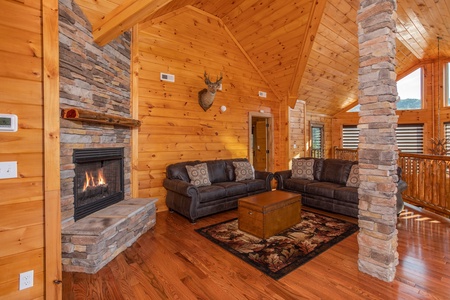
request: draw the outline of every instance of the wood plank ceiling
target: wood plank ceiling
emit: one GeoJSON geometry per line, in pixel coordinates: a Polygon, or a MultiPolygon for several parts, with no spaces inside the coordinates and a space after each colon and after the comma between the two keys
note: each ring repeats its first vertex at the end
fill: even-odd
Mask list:
{"type": "MultiPolygon", "coordinates": [[[[246,0],[225,1],[191,0],[75,0],[91,23],[95,40],[102,46],[137,23],[145,23],[149,24],[157,18],[169,16],[178,10],[187,6],[219,18],[241,49],[272,89],[279,99],[287,99],[291,107],[297,99],[306,101],[308,111],[321,114],[333,115],[357,100],[358,88],[357,78],[359,57],[356,19],[359,0],[330,0],[326,1],[304,0],[294,1],[246,0]]],[[[438,59],[437,36],[441,37],[439,55],[441,59],[450,57],[450,4],[449,0],[398,0],[397,41],[397,73],[400,77],[422,61],[438,59]]]]}

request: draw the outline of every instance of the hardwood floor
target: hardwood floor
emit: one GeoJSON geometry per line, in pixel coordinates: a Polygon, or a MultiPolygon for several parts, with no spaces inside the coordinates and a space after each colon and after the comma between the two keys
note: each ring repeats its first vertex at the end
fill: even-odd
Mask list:
{"type": "MultiPolygon", "coordinates": [[[[238,212],[235,210],[200,219],[196,224],[192,224],[186,219],[174,213],[162,212],[158,213],[156,226],[144,235],[134,244],[119,255],[96,274],[63,273],[63,299],[348,299],[450,299],[450,224],[448,219],[444,219],[415,210],[408,206],[401,214],[398,220],[398,243],[399,261],[394,282],[387,283],[358,271],[358,256],[357,233],[351,236],[279,280],[272,279],[196,233],[194,229],[236,217],[238,212]]],[[[344,218],[356,222],[356,219],[344,218]]]]}

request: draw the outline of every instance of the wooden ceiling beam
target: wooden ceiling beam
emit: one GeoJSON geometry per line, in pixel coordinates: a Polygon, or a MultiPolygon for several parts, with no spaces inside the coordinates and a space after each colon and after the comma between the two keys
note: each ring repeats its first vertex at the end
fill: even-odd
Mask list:
{"type": "Polygon", "coordinates": [[[180,0],[127,0],[106,15],[99,21],[93,25],[93,36],[96,43],[102,46],[106,44],[124,32],[128,30],[133,26],[155,14],[169,4],[177,2],[180,0]]]}
{"type": "Polygon", "coordinates": [[[329,0],[317,0],[313,2],[310,16],[306,27],[307,29],[298,58],[297,63],[295,70],[294,75],[291,82],[288,93],[288,105],[292,108],[294,108],[297,100],[298,91],[300,86],[301,80],[307,64],[309,55],[311,51],[321,20],[323,15],[326,4],[329,0]]]}

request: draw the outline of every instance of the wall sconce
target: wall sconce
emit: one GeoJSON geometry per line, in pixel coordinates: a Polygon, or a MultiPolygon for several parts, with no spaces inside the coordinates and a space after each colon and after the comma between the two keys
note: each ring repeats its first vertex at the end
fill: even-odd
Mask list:
{"type": "Polygon", "coordinates": [[[227,109],[227,107],[223,105],[220,107],[221,114],[222,113],[224,113],[227,109]]]}

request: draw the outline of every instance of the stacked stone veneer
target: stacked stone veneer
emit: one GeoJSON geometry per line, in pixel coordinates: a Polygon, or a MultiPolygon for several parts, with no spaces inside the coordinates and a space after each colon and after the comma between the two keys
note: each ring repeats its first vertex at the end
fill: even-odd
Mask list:
{"type": "Polygon", "coordinates": [[[396,217],[397,165],[398,151],[396,143],[395,130],[397,125],[396,106],[397,95],[395,65],[395,52],[396,4],[395,0],[361,0],[358,15],[358,21],[360,56],[359,80],[360,100],[361,107],[360,116],[359,170],[361,184],[358,192],[360,197],[359,208],[359,223],[360,231],[358,235],[359,251],[359,270],[385,281],[392,281],[395,276],[396,265],[398,264],[396,217]]]}
{"type": "MultiPolygon", "coordinates": [[[[74,223],[74,188],[75,166],[73,162],[73,149],[120,147],[124,147],[124,194],[127,201],[131,199],[131,129],[126,127],[80,122],[61,119],[60,135],[61,139],[61,211],[63,242],[63,270],[68,271],[95,272],[154,224],[155,210],[146,204],[130,205],[125,208],[126,214],[121,213],[107,217],[103,216],[87,217],[74,223]],[[142,212],[143,206],[150,211],[142,212]],[[87,221],[90,226],[83,226],[87,221]],[[93,232],[89,227],[96,228],[93,232]]],[[[127,117],[131,117],[130,87],[130,49],[131,37],[128,31],[104,47],[100,47],[93,42],[91,26],[79,7],[71,0],[59,0],[60,76],[60,108],[75,107],[95,112],[127,117]]],[[[123,206],[123,201],[114,206],[123,206]]]]}
{"type": "MultiPolygon", "coordinates": [[[[90,23],[86,19],[78,6],[71,0],[60,0],[59,8],[60,44],[60,107],[76,107],[96,112],[126,117],[130,117],[130,34],[125,34],[104,47],[100,47],[93,42],[90,23]]],[[[61,119],[61,183],[62,223],[63,227],[68,226],[73,223],[74,184],[75,168],[73,161],[73,149],[116,147],[124,147],[124,165],[125,175],[124,179],[125,193],[125,198],[130,198],[131,148],[130,140],[131,136],[131,128],[82,122],[61,119]]]]}
{"type": "Polygon", "coordinates": [[[156,199],[130,199],[115,204],[92,214],[63,229],[62,244],[62,262],[64,271],[74,272],[95,273],[108,263],[121,252],[132,244],[144,233],[154,226],[156,222],[155,213],[155,205],[156,199]]]}

